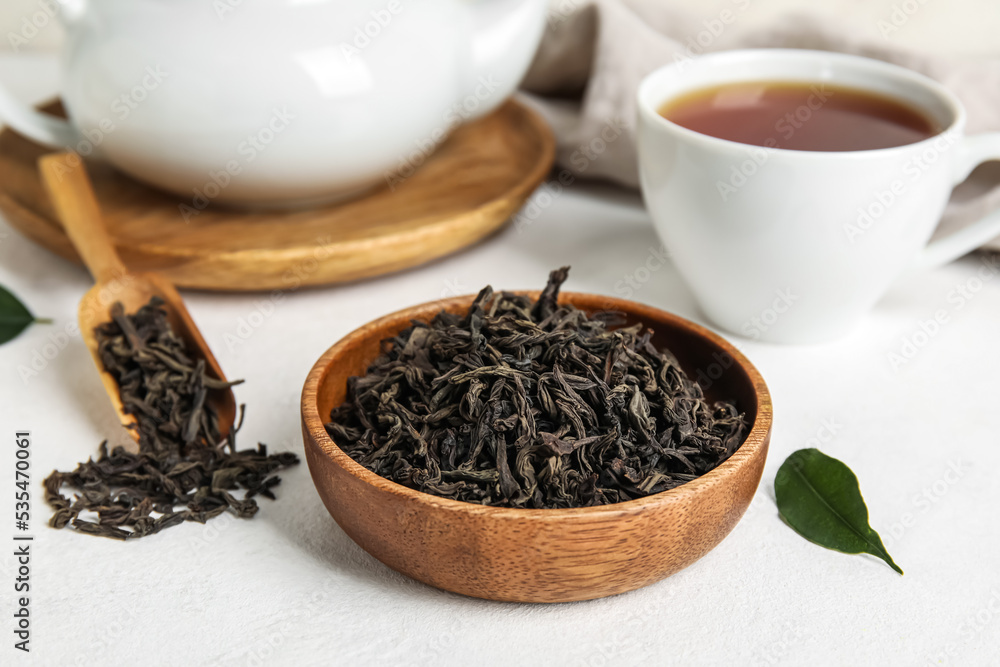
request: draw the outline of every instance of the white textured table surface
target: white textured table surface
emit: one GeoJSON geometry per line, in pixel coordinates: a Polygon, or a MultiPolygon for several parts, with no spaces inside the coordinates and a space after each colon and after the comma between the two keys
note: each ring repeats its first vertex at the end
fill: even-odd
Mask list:
{"type": "MultiPolygon", "coordinates": [[[[49,340],[75,321],[77,302],[91,283],[85,271],[39,248],[0,221],[0,281],[55,324],[33,327],[0,350],[2,424],[0,462],[0,529],[0,664],[81,665],[283,665],[287,664],[538,665],[786,664],[993,665],[1000,663],[1000,496],[997,404],[1000,367],[1000,263],[977,255],[896,286],[850,339],[819,347],[779,347],[732,338],[761,370],[773,394],[776,418],[768,466],[750,512],[719,547],[685,571],[645,589],[605,600],[550,606],[490,603],[441,592],[391,572],[352,543],[327,514],[303,464],[284,474],[277,503],[265,501],[253,522],[222,518],[205,525],[189,524],[128,544],[48,528],[40,481],[47,472],[87,459],[115,425],[90,358],[78,336],[54,348],[49,340]],[[847,462],[859,476],[874,523],[906,575],[901,578],[874,557],[836,554],[809,543],[781,524],[773,499],[773,474],[789,452],[813,445],[847,462]],[[32,430],[32,473],[31,654],[13,649],[13,433],[18,428],[32,430]],[[924,344],[897,369],[889,358],[909,341],[924,344]],[[918,334],[939,309],[947,322],[930,338],[918,334]],[[53,356],[36,375],[21,376],[38,354],[53,356]]],[[[229,376],[247,378],[236,397],[249,405],[242,444],[259,441],[301,453],[297,401],[305,373],[322,351],[350,330],[388,311],[491,283],[502,288],[537,288],[550,268],[571,263],[570,289],[616,295],[659,246],[637,195],[596,187],[578,187],[553,198],[521,232],[511,227],[482,245],[427,267],[355,285],[289,293],[245,340],[238,332],[262,301],[260,296],[186,292],[189,308],[229,376]]],[[[56,90],[52,60],[0,59],[0,77],[27,100],[38,101],[56,90]]],[[[635,299],[704,321],[672,268],[663,266],[635,291],[635,299]]]]}

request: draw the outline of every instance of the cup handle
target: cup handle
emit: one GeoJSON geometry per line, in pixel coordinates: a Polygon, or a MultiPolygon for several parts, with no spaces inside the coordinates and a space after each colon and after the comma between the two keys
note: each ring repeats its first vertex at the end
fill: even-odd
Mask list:
{"type": "Polygon", "coordinates": [[[66,121],[38,111],[19,101],[4,87],[0,84],[0,119],[19,133],[39,143],[53,147],[71,149],[78,141],[78,135],[75,129],[66,121]]]}
{"type": "MultiPolygon", "coordinates": [[[[945,237],[928,244],[915,260],[912,269],[919,270],[934,268],[952,261],[974,250],[990,240],[1000,235],[1000,209],[989,213],[981,219],[945,237]]],[[[964,138],[958,147],[959,154],[953,179],[953,187],[966,179],[973,169],[983,162],[1000,158],[1000,132],[996,132],[964,138]]]]}

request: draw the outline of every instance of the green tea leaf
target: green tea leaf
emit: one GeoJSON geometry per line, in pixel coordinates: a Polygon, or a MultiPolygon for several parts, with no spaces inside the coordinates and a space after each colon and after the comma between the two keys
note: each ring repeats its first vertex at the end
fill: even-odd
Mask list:
{"type": "Polygon", "coordinates": [[[33,322],[44,323],[49,323],[49,320],[35,318],[27,308],[8,290],[0,285],[0,344],[6,343],[16,337],[33,322]]]}
{"type": "Polygon", "coordinates": [[[845,464],[813,448],[796,451],[787,458],[776,474],[774,485],[777,504],[780,513],[789,526],[805,538],[824,547],[851,554],[868,553],[882,559],[899,574],[903,574],[885,548],[878,533],[869,526],[868,509],[861,494],[857,477],[845,464]]]}

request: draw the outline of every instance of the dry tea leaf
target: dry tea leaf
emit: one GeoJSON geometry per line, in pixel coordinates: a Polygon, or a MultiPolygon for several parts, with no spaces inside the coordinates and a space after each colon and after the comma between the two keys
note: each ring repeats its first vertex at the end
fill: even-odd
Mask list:
{"type": "Polygon", "coordinates": [[[845,464],[813,448],[796,451],[786,459],[776,474],[774,485],[778,509],[788,525],[805,538],[822,546],[849,554],[868,553],[881,559],[902,576],[903,571],[896,565],[884,546],[878,533],[870,527],[867,507],[861,494],[857,477],[845,464]]]}
{"type": "Polygon", "coordinates": [[[346,402],[333,410],[326,431],[350,457],[385,478],[432,495],[488,505],[538,509],[594,506],[627,501],[672,489],[715,468],[739,447],[746,433],[745,419],[732,402],[707,402],[699,385],[688,377],[670,352],[653,345],[653,332],[639,324],[614,328],[621,314],[589,313],[557,302],[568,268],[554,271],[538,300],[484,288],[464,316],[441,312],[429,322],[417,322],[382,345],[383,354],[368,367],[366,375],[349,379],[346,402]]]}
{"type": "Polygon", "coordinates": [[[119,302],[111,307],[112,320],[95,328],[99,355],[105,369],[115,378],[126,411],[135,418],[139,433],[139,454],[131,454],[120,447],[108,452],[106,442],[101,445],[98,459],[79,464],[73,472],[54,471],[45,481],[46,499],[55,511],[49,525],[60,529],[68,525],[83,533],[123,540],[147,536],[188,520],[203,523],[227,510],[241,518],[250,518],[258,511],[255,495],[275,499],[271,489],[281,481],[273,472],[299,462],[294,453],[269,454],[265,445],[259,443],[256,449],[237,450],[235,439],[243,420],[242,405],[239,422],[226,439],[221,436],[216,412],[206,400],[207,392],[243,382],[224,382],[207,374],[204,359],[193,360],[184,342],[171,329],[160,299],[155,297],[135,313],[128,316],[119,302]],[[73,500],[60,494],[64,485],[78,490],[73,500]],[[84,511],[98,514],[97,523],[79,517],[84,511]],[[243,498],[237,498],[229,491],[244,490],[243,498]]]}

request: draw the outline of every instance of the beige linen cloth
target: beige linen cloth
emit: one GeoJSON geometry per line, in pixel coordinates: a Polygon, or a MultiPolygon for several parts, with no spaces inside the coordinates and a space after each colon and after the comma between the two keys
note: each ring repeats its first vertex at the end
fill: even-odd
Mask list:
{"type": "MultiPolygon", "coordinates": [[[[752,0],[732,0],[731,15],[698,19],[666,6],[664,0],[552,0],[545,38],[522,87],[553,127],[558,142],[557,164],[579,177],[607,179],[632,188],[639,187],[635,142],[636,90],[644,76],[660,66],[702,53],[739,48],[762,47],[804,48],[852,53],[895,63],[920,72],[944,84],[960,98],[968,111],[967,134],[1000,131],[1000,59],[934,57],[900,49],[888,39],[863,39],[851,34],[850,28],[810,15],[793,15],[764,28],[750,31],[740,29],[739,15],[750,8],[752,0]],[[603,152],[581,160],[580,147],[602,136],[603,152]]],[[[1000,161],[983,165],[954,193],[936,233],[940,235],[969,223],[1000,206],[1000,161]]],[[[1000,237],[985,246],[1000,251],[1000,237]]]]}

